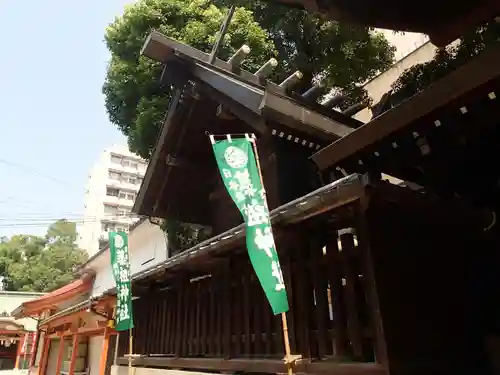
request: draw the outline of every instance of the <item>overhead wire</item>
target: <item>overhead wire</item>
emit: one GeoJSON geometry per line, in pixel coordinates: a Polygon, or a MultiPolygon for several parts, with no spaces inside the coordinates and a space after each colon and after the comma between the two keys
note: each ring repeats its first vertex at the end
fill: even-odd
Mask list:
{"type": "MultiPolygon", "coordinates": [[[[14,223],[10,222],[6,223],[0,223],[0,228],[12,228],[35,227],[47,227],[55,223],[58,220],[53,220],[51,221],[27,222],[22,222],[14,223]]],[[[80,219],[78,220],[71,220],[70,222],[77,224],[100,223],[107,220],[105,219],[92,219],[88,220],[84,219],[80,219]]],[[[111,219],[107,218],[108,221],[120,224],[119,218],[115,218],[111,219]]],[[[138,220],[141,217],[137,217],[138,220]]]]}
{"type": "MultiPolygon", "coordinates": [[[[32,212],[17,213],[11,216],[9,215],[0,216],[0,228],[46,227],[51,225],[55,222],[62,219],[79,224],[92,223],[104,221],[118,221],[125,218],[140,218],[141,216],[130,212],[118,214],[106,214],[99,216],[86,216],[80,213],[65,213],[58,215],[55,213],[32,212]]],[[[36,169],[19,163],[0,158],[0,163],[44,178],[60,185],[67,187],[75,187],[75,185],[55,177],[51,176],[36,169]]],[[[11,207],[27,208],[32,209],[34,205],[39,205],[37,201],[21,199],[11,196],[2,196],[0,200],[0,204],[5,204],[11,207]],[[21,202],[16,202],[18,200],[21,202]]],[[[50,205],[47,203],[42,206],[49,208],[50,205]]]]}
{"type": "Polygon", "coordinates": [[[53,182],[67,186],[71,186],[73,185],[68,182],[64,181],[54,177],[41,172],[35,169],[16,162],[14,162],[1,158],[0,159],[0,163],[11,167],[19,169],[32,174],[35,174],[46,179],[53,181],[53,182]]]}

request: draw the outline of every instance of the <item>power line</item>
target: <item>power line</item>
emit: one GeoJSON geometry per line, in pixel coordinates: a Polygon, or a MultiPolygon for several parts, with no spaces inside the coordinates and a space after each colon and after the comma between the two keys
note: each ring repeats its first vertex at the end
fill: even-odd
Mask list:
{"type": "MultiPolygon", "coordinates": [[[[57,221],[25,221],[27,222],[5,223],[0,223],[0,228],[30,227],[33,226],[35,227],[40,226],[44,227],[53,225],[57,221]]],[[[90,220],[75,220],[70,222],[77,225],[82,224],[88,224],[103,223],[103,220],[97,219],[92,219],[90,220]]],[[[104,220],[105,223],[109,222],[111,224],[120,224],[127,225],[132,223],[120,221],[119,219],[110,219],[108,220],[104,220]]]]}
{"type": "MultiPolygon", "coordinates": [[[[45,222],[36,222],[14,223],[6,223],[0,224],[0,228],[13,228],[34,227],[46,227],[50,226],[55,223],[53,222],[55,221],[49,221],[45,222]]],[[[94,220],[89,220],[71,221],[76,224],[96,223],[100,223],[101,221],[102,220],[98,220],[92,219],[94,220]]],[[[116,224],[123,224],[125,223],[120,223],[115,220],[116,224]]]]}
{"type": "Polygon", "coordinates": [[[0,158],[0,163],[4,164],[8,166],[16,168],[32,174],[35,174],[46,179],[53,181],[53,182],[67,186],[74,187],[69,183],[67,182],[46,174],[39,171],[33,168],[17,163],[13,162],[0,158]]]}
{"type": "Polygon", "coordinates": [[[142,216],[131,212],[127,212],[120,214],[106,214],[102,215],[88,216],[80,214],[69,214],[69,213],[57,215],[53,214],[50,216],[23,216],[19,215],[13,216],[0,216],[0,221],[8,221],[15,220],[13,221],[26,220],[47,220],[45,221],[54,220],[65,220],[69,221],[76,220],[92,219],[109,218],[118,218],[122,217],[131,218],[138,217],[142,216]]]}

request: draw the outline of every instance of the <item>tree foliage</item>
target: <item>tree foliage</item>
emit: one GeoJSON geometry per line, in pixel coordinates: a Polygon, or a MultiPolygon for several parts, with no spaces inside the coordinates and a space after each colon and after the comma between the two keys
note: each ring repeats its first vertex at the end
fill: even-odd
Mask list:
{"type": "Polygon", "coordinates": [[[75,279],[76,273],[76,268],[84,263],[88,257],[86,252],[77,248],[75,243],[77,236],[75,223],[64,220],[59,220],[50,226],[45,237],[29,235],[16,235],[9,238],[3,238],[0,244],[0,273],[4,290],[46,292],[56,289],[75,279]]]}
{"type": "Polygon", "coordinates": [[[487,47],[496,44],[500,41],[500,24],[493,21],[491,22],[470,30],[457,40],[445,49],[438,51],[433,59],[425,63],[418,64],[404,71],[395,83],[393,87],[394,104],[407,98],[423,90],[429,86],[435,81],[445,76],[482,52],[487,47]]]}
{"type": "MultiPolygon", "coordinates": [[[[128,138],[129,148],[147,160],[150,156],[172,93],[160,87],[159,82],[162,66],[148,59],[140,57],[140,50],[149,32],[154,29],[168,36],[206,52],[210,52],[221,23],[225,15],[226,9],[214,6],[207,0],[141,0],[126,8],[125,13],[106,29],[105,38],[111,57],[103,89],[106,99],[106,107],[111,120],[128,138]]],[[[243,44],[249,45],[253,52],[252,57],[246,60],[244,64],[245,68],[254,71],[265,61],[277,53],[267,34],[254,20],[251,12],[239,7],[235,13],[225,41],[220,50],[219,57],[228,58],[243,44]]]]}
{"type": "Polygon", "coordinates": [[[234,2],[252,11],[256,20],[269,34],[277,49],[280,68],[277,72],[276,81],[283,81],[292,71],[299,70],[303,73],[302,86],[297,89],[301,92],[310,87],[310,82],[315,78],[321,77],[326,86],[350,93],[362,84],[388,68],[393,62],[395,49],[380,32],[376,32],[372,29],[325,19],[312,13],[263,0],[215,0],[215,4],[228,6],[234,2]]]}
{"type": "MultiPolygon", "coordinates": [[[[243,44],[249,45],[252,51],[244,66],[247,70],[254,71],[271,57],[277,57],[280,63],[274,77],[275,81],[280,81],[296,70],[300,70],[304,75],[301,91],[308,87],[313,78],[322,77],[329,86],[352,92],[358,85],[375,76],[378,72],[387,68],[393,61],[394,49],[383,36],[368,29],[321,19],[306,12],[253,0],[238,0],[241,7],[237,8],[218,57],[226,59],[243,44]]],[[[168,106],[171,93],[162,89],[158,83],[162,66],[138,55],[148,33],[153,29],[205,52],[210,52],[221,23],[232,0],[217,0],[215,5],[207,0],[140,0],[125,9],[125,13],[106,29],[105,38],[111,57],[103,89],[106,100],[106,107],[111,121],[127,136],[130,149],[146,159],[150,157],[163,119],[168,106]]]]}

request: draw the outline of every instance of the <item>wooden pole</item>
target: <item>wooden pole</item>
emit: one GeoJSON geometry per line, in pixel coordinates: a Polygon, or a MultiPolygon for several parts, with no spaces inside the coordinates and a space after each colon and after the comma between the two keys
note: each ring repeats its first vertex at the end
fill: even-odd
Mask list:
{"type": "Polygon", "coordinates": [[[133,330],[131,327],[129,330],[129,347],[128,366],[128,375],[132,375],[133,374],[132,367],[132,363],[133,345],[133,330]]]}
{"type": "Polygon", "coordinates": [[[222,44],[233,16],[235,9],[235,5],[232,5],[228,11],[225,18],[222,23],[218,35],[211,52],[209,56],[209,60],[208,62],[209,64],[213,64],[217,58],[217,54],[222,44]]]}
{"type": "MultiPolygon", "coordinates": [[[[292,358],[289,339],[287,319],[286,313],[282,311],[281,315],[285,350],[285,362],[287,367],[287,371],[288,375],[293,375],[293,364],[294,360],[292,358]]],[[[263,179],[258,152],[256,145],[256,140],[254,135],[247,135],[246,133],[245,137],[249,140],[252,145],[253,150],[256,162],[257,168],[263,191],[264,202],[268,211],[266,192],[263,179]]]]}
{"type": "Polygon", "coordinates": [[[115,366],[117,365],[118,353],[119,344],[120,334],[118,331],[116,334],[114,354],[114,359],[113,363],[115,366]]]}

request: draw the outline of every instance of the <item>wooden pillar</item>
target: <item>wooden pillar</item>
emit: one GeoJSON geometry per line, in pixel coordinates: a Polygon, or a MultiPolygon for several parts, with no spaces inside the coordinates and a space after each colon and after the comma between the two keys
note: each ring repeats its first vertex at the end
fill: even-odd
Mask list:
{"type": "Polygon", "coordinates": [[[19,368],[19,364],[21,356],[21,348],[22,350],[24,340],[26,339],[24,335],[22,339],[17,341],[17,351],[16,356],[15,369],[18,370],[19,368]]]}
{"type": "Polygon", "coordinates": [[[38,371],[38,375],[45,375],[47,366],[49,351],[51,343],[50,339],[46,333],[45,335],[43,345],[42,357],[41,357],[40,361],[40,365],[38,371]]]}
{"type": "MultiPolygon", "coordinates": [[[[61,333],[60,338],[58,352],[56,367],[55,375],[60,375],[61,373],[63,356],[64,352],[64,338],[61,333]]],[[[53,374],[48,374],[51,375],[53,374]]]]}
{"type": "MultiPolygon", "coordinates": [[[[74,333],[73,335],[72,346],[72,350],[70,362],[69,371],[69,375],[73,375],[74,374],[75,364],[77,356],[78,348],[78,333],[74,333]]],[[[59,375],[58,373],[55,375],[59,375]]]]}
{"type": "Polygon", "coordinates": [[[104,332],[104,337],[101,354],[100,360],[99,371],[99,375],[105,375],[106,367],[108,356],[109,344],[109,340],[110,336],[108,327],[107,326],[104,332]]]}
{"type": "Polygon", "coordinates": [[[374,347],[375,361],[381,364],[388,365],[389,361],[388,356],[382,317],[380,307],[375,275],[374,264],[370,242],[369,230],[366,218],[366,212],[364,208],[368,204],[365,202],[359,205],[357,212],[356,234],[358,242],[358,246],[361,252],[365,286],[366,292],[367,302],[370,314],[371,324],[373,330],[374,340],[374,347]]]}
{"type": "Polygon", "coordinates": [[[29,368],[32,368],[35,364],[39,344],[41,337],[41,332],[37,329],[36,333],[33,336],[31,351],[30,355],[31,355],[30,359],[29,368]]]}

